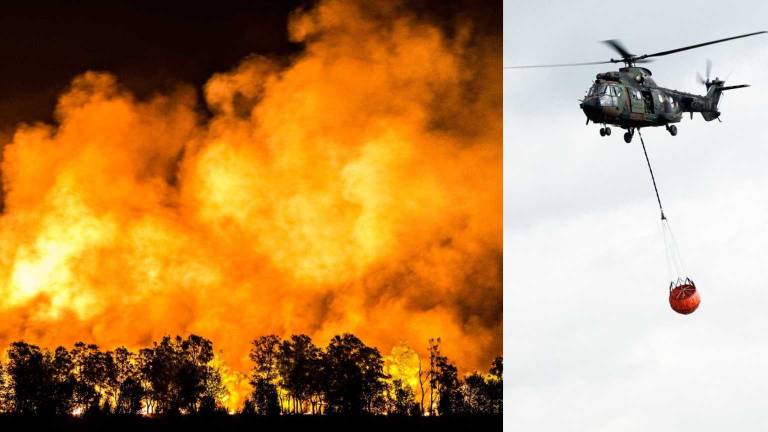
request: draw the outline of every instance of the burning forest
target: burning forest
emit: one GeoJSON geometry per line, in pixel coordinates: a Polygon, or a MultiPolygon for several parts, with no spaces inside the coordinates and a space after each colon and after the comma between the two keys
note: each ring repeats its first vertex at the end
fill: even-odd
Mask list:
{"type": "Polygon", "coordinates": [[[310,337],[302,334],[282,340],[277,335],[269,335],[253,340],[249,356],[251,361],[250,382],[252,389],[241,406],[234,410],[221,368],[217,363],[212,341],[197,335],[166,337],[136,352],[120,346],[113,351],[103,351],[96,345],[76,342],[71,349],[60,346],[51,351],[20,341],[12,343],[7,352],[8,362],[0,367],[0,412],[28,416],[79,416],[87,417],[142,415],[152,416],[211,415],[237,412],[246,416],[274,416],[282,414],[341,415],[351,416],[370,415],[407,416],[500,415],[502,410],[502,361],[500,357],[494,360],[487,374],[474,373],[463,378],[459,377],[456,366],[441,352],[440,339],[429,340],[429,358],[423,366],[415,352],[410,352],[418,365],[418,385],[421,390],[417,397],[409,383],[398,370],[403,365],[383,357],[377,348],[368,346],[352,334],[335,335],[325,348],[316,346],[310,337]]]}
{"type": "MultiPolygon", "coordinates": [[[[403,3],[328,0],[304,6],[287,16],[288,39],[302,49],[290,56],[249,55],[228,70],[213,73],[201,89],[180,82],[171,89],[140,95],[107,70],[84,70],[58,97],[51,122],[20,122],[2,136],[2,202],[0,218],[0,346],[8,347],[3,358],[23,348],[55,360],[59,345],[87,351],[92,343],[116,358],[119,346],[139,359],[146,348],[168,346],[171,353],[189,340],[163,339],[168,334],[200,334],[215,351],[209,352],[225,399],[219,399],[229,410],[240,410],[253,392],[252,347],[247,342],[268,333],[283,342],[298,334],[323,342],[350,333],[378,348],[382,367],[417,399],[421,397],[418,363],[430,363],[429,339],[441,338],[443,354],[452,360],[460,378],[474,371],[486,371],[502,349],[502,210],[501,25],[488,31],[458,12],[439,20],[403,3]],[[27,348],[10,343],[23,340],[27,348]]],[[[331,354],[333,343],[317,352],[331,354]]]]}

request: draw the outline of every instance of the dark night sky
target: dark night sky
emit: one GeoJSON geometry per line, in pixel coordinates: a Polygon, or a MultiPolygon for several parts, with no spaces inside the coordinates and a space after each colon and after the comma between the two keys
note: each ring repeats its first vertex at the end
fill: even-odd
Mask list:
{"type": "Polygon", "coordinates": [[[27,3],[13,6],[3,3],[0,7],[0,51],[4,60],[0,69],[0,125],[9,126],[19,121],[48,120],[58,95],[76,75],[88,70],[105,70],[116,74],[122,83],[140,94],[163,89],[182,82],[200,85],[214,72],[231,68],[248,54],[283,55],[301,51],[301,46],[287,41],[286,19],[291,10],[310,2],[297,0],[266,1],[260,0],[230,0],[223,2],[132,1],[110,0],[101,2],[75,2],[27,3]]]}
{"type": "MultiPolygon", "coordinates": [[[[20,121],[50,120],[57,97],[75,76],[87,70],[103,70],[116,74],[121,83],[139,95],[163,90],[183,82],[199,87],[215,72],[230,69],[248,54],[255,53],[270,56],[283,56],[301,52],[302,46],[287,40],[287,17],[295,8],[312,6],[314,0],[233,0],[206,2],[109,0],[105,1],[77,1],[0,3],[0,52],[4,61],[0,67],[0,130],[4,130],[20,121]]],[[[478,21],[480,30],[492,28],[496,33],[501,31],[501,2],[417,0],[408,4],[417,14],[448,23],[458,16],[469,16],[478,21]]]]}

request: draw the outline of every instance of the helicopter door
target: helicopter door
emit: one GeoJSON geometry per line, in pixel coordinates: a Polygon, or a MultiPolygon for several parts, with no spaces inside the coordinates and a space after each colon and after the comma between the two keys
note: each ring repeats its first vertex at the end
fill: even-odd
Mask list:
{"type": "Polygon", "coordinates": [[[636,113],[644,113],[645,111],[644,103],[641,92],[639,90],[628,88],[628,91],[630,95],[631,112],[636,113]]]}
{"type": "Polygon", "coordinates": [[[642,90],[643,102],[644,100],[645,113],[650,114],[654,114],[655,110],[654,109],[654,102],[653,97],[651,91],[647,90],[643,91],[642,90]]]}

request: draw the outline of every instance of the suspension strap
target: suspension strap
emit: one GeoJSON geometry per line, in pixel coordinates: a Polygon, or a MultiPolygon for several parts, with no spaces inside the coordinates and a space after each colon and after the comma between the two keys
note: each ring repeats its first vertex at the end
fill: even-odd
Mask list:
{"type": "Polygon", "coordinates": [[[637,128],[637,132],[640,138],[642,146],[647,163],[649,169],[653,184],[660,210],[661,214],[661,221],[667,220],[664,214],[662,205],[660,199],[659,192],[656,184],[654,175],[651,166],[647,153],[641,133],[639,128],[637,128]]]}

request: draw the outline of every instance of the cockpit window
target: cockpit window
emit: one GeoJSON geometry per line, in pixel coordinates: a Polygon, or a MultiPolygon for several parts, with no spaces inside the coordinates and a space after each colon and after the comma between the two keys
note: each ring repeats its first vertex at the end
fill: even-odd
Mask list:
{"type": "Polygon", "coordinates": [[[613,85],[602,85],[598,88],[600,99],[600,106],[618,106],[618,97],[620,94],[620,90],[619,86],[613,85]]]}
{"type": "Polygon", "coordinates": [[[613,96],[617,95],[616,91],[618,91],[616,87],[612,85],[600,84],[595,83],[588,91],[588,96],[596,96],[609,95],[613,96]]]}

